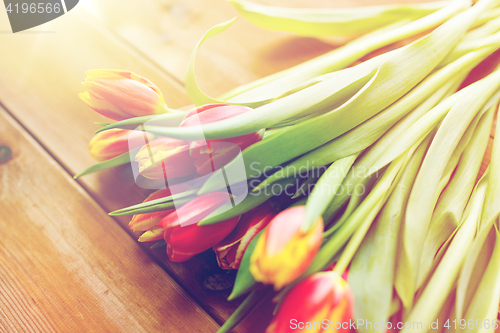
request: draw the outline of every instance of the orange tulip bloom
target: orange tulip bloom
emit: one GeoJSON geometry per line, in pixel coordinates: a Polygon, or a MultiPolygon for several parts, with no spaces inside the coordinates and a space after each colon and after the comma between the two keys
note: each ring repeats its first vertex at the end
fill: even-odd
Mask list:
{"type": "Polygon", "coordinates": [[[301,230],[302,225],[305,217],[305,206],[297,206],[285,210],[279,214],[271,221],[258,241],[251,257],[250,267],[250,271],[255,280],[267,284],[273,284],[275,290],[279,290],[284,286],[292,282],[300,276],[310,265],[317,253],[322,243],[323,222],[320,217],[309,230],[305,232],[301,230]]]}
{"type": "Polygon", "coordinates": [[[79,96],[87,105],[97,112],[109,118],[116,120],[122,120],[134,117],[166,113],[167,111],[163,95],[157,86],[148,80],[132,72],[115,70],[92,70],[87,72],[86,80],[82,83],[84,90],[79,96]]]}
{"type": "Polygon", "coordinates": [[[96,134],[89,143],[89,153],[92,158],[99,162],[105,161],[127,153],[129,150],[137,148],[144,144],[145,136],[147,141],[154,139],[154,135],[150,133],[144,132],[121,129],[110,129],[96,134]]]}

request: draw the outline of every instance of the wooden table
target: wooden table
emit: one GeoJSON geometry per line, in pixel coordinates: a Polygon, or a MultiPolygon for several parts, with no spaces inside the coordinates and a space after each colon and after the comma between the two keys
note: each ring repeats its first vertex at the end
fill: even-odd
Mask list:
{"type": "MultiPolygon", "coordinates": [[[[93,163],[86,146],[98,126],[93,123],[107,120],[90,110],[78,97],[86,70],[98,68],[127,69],[146,77],[161,88],[170,107],[180,107],[191,104],[183,89],[183,79],[190,51],[207,29],[236,15],[231,6],[223,0],[82,0],[76,8],[63,17],[25,32],[11,34],[5,11],[0,9],[0,146],[9,146],[13,153],[12,158],[0,167],[0,332],[214,332],[230,315],[239,302],[226,302],[234,274],[217,268],[213,253],[204,253],[185,263],[170,263],[163,250],[150,250],[147,245],[136,243],[136,238],[127,227],[129,218],[111,218],[106,213],[144,200],[147,193],[133,184],[130,169],[122,167],[88,176],[75,182],[71,177],[93,163]]],[[[330,43],[259,29],[240,18],[228,31],[208,41],[199,52],[197,75],[203,89],[213,97],[234,87],[296,64],[332,49],[330,43]]],[[[336,0],[267,0],[256,2],[287,6],[322,7],[373,4],[371,0],[344,1],[336,0]]],[[[235,331],[252,333],[263,332],[270,319],[269,309],[259,309],[235,331]]]]}

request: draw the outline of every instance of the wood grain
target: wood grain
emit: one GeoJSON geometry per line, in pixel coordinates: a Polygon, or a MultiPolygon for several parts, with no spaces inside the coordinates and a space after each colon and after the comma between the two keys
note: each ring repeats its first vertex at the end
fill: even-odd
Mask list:
{"type": "Polygon", "coordinates": [[[0,331],[5,332],[198,332],[216,331],[217,325],[189,296],[173,279],[151,260],[125,232],[70,177],[4,110],[0,108],[0,145],[11,147],[13,157],[0,167],[0,227],[3,231],[0,235],[0,325],[0,331]]]}
{"type": "MultiPolygon", "coordinates": [[[[85,77],[85,71],[95,68],[111,68],[131,70],[148,78],[160,87],[166,96],[167,102],[171,107],[180,107],[190,103],[179,84],[161,71],[157,70],[134,50],[115,39],[112,34],[93,20],[89,22],[76,16],[70,18],[65,16],[40,28],[44,33],[22,33],[14,35],[0,35],[0,49],[10,52],[0,52],[0,101],[12,114],[67,171],[72,176],[94,163],[88,155],[88,143],[97,127],[94,121],[109,121],[91,110],[77,97],[81,89],[80,83],[85,77]]],[[[148,244],[140,245],[193,296],[209,314],[221,323],[227,319],[238,305],[240,301],[226,302],[235,275],[219,269],[213,253],[205,253],[185,263],[172,263],[166,257],[165,248],[151,251],[148,244]],[[207,280],[221,280],[218,290],[209,289],[207,280]]],[[[130,167],[120,167],[82,178],[79,182],[92,197],[108,212],[141,202],[149,192],[139,188],[134,184],[130,167]]],[[[235,332],[261,332],[269,320],[268,316],[259,320],[256,327],[250,319],[235,332]]],[[[0,10],[0,31],[8,29],[6,18],[0,10]]],[[[129,216],[115,219],[128,230],[129,216]]],[[[258,312],[254,316],[263,317],[258,312]]]]}
{"type": "MultiPolygon", "coordinates": [[[[81,2],[69,15],[27,32],[14,35],[0,33],[0,51],[0,66],[0,101],[71,176],[93,163],[87,152],[87,144],[97,127],[93,122],[106,120],[92,112],[77,97],[86,70],[97,68],[114,68],[131,70],[150,79],[162,89],[170,107],[179,107],[190,103],[181,87],[190,51],[209,27],[234,17],[236,13],[229,4],[222,0],[89,0],[81,2]]],[[[288,67],[335,48],[331,42],[299,37],[284,33],[263,31],[240,18],[228,31],[207,42],[200,51],[197,63],[197,73],[203,89],[215,96],[231,88],[288,67]]],[[[167,260],[163,249],[148,251],[156,261],[200,303],[202,307],[221,324],[231,314],[238,302],[229,303],[225,300],[234,274],[217,268],[213,254],[207,252],[185,263],[172,263],[167,260]],[[223,281],[212,290],[210,280],[223,281]]],[[[106,212],[143,201],[147,193],[132,184],[130,168],[122,167],[83,178],[79,183],[106,212]]],[[[317,7],[347,6],[373,4],[371,0],[342,1],[266,0],[256,2],[286,6],[317,7]]],[[[269,309],[263,309],[238,328],[237,332],[262,332],[269,319],[269,309]]],[[[10,322],[20,324],[38,316],[36,311],[18,316],[10,322]]],[[[0,11],[0,32],[9,30],[4,12],[0,11]]],[[[143,263],[136,261],[136,266],[156,264],[146,258],[143,263]]],[[[104,244],[109,239],[104,236],[91,241],[104,244]]],[[[115,219],[126,227],[129,218],[115,219]]],[[[23,295],[24,291],[16,288],[15,295],[23,295]]],[[[170,333],[184,329],[171,327],[170,333]]],[[[385,0],[376,3],[393,3],[397,1],[385,0]]],[[[15,285],[12,279],[5,283],[10,286],[15,285]]]]}

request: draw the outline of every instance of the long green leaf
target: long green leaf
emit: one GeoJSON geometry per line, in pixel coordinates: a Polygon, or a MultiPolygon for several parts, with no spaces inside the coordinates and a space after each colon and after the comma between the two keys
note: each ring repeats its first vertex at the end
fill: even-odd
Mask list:
{"type": "Polygon", "coordinates": [[[327,267],[333,256],[345,245],[361,224],[370,218],[374,219],[376,214],[372,216],[373,212],[378,212],[390,193],[400,170],[404,164],[407,156],[401,156],[398,160],[392,163],[372,190],[361,204],[352,214],[344,224],[332,236],[322,247],[311,265],[304,275],[309,275],[327,267]]]}
{"type": "MultiPolygon", "coordinates": [[[[425,37],[408,46],[402,48],[372,59],[359,65],[348,69],[350,72],[365,70],[380,60],[384,60],[377,71],[377,75],[353,98],[349,102],[330,112],[293,127],[292,135],[297,141],[299,133],[303,135],[311,127],[317,128],[325,127],[325,135],[318,135],[314,141],[316,147],[327,142],[335,137],[344,133],[377,113],[398,99],[410,90],[434,69],[455,46],[460,39],[485,8],[481,5],[477,5],[449,20],[425,37]]],[[[203,133],[196,129],[190,127],[165,129],[164,135],[183,139],[199,139],[203,137],[207,139],[227,138],[251,133],[262,128],[270,127],[277,122],[267,116],[261,120],[261,113],[256,110],[217,122],[208,124],[203,127],[203,133]]],[[[272,103],[280,107],[271,108],[265,105],[267,111],[272,113],[279,112],[286,106],[291,114],[301,112],[324,99],[325,91],[331,91],[323,83],[329,79],[304,89],[308,91],[309,98],[298,101],[294,95],[303,93],[303,90],[279,100],[280,104],[272,103]]],[[[283,132],[279,137],[284,138],[283,132]]],[[[463,5],[462,0],[457,2],[463,5]]],[[[272,137],[267,142],[273,141],[272,137]]],[[[309,147],[306,151],[315,147],[309,147]]]]}
{"type": "MultiPolygon", "coordinates": [[[[404,286],[410,288],[405,291],[400,290],[400,295],[406,308],[411,304],[417,285],[417,278],[423,247],[431,219],[438,197],[438,186],[449,160],[463,135],[472,120],[488,101],[500,86],[500,71],[497,71],[484,79],[464,89],[455,95],[461,95],[461,97],[451,109],[440,126],[425,158],[412,190],[407,207],[403,241],[404,249],[401,259],[407,272],[406,280],[404,286]],[[468,88],[472,88],[473,95],[466,95],[468,88]]],[[[423,116],[419,121],[429,115],[432,111],[423,116]]],[[[410,128],[407,134],[412,133],[410,128]]]]}
{"type": "Polygon", "coordinates": [[[162,115],[144,116],[132,118],[124,120],[109,124],[101,128],[95,132],[96,134],[110,129],[120,128],[123,129],[135,130],[142,125],[155,126],[178,126],[182,121],[187,113],[179,111],[179,112],[163,114],[162,115]]]}
{"type": "MultiPolygon", "coordinates": [[[[495,134],[495,138],[492,151],[490,166],[490,181],[488,187],[485,206],[483,212],[481,226],[489,226],[500,214],[500,126],[497,125],[495,134]]],[[[497,120],[500,113],[500,109],[497,114],[497,120]]]]}
{"type": "MultiPolygon", "coordinates": [[[[274,99],[284,95],[302,83],[321,75],[345,68],[369,53],[395,42],[432,29],[448,19],[464,7],[454,7],[457,2],[421,19],[408,23],[399,22],[366,35],[332,51],[288,69],[236,88],[220,97],[220,100],[235,103],[247,103],[251,101],[262,101],[274,99]]],[[[458,50],[453,50],[439,66],[444,66],[460,57],[467,52],[477,49],[484,37],[491,35],[492,30],[481,29],[479,34],[477,30],[466,35],[474,33],[473,43],[468,43],[468,46],[462,47],[458,50]]],[[[481,22],[483,23],[497,16],[489,16],[481,22]]]]}
{"type": "Polygon", "coordinates": [[[270,288],[258,291],[252,292],[227,320],[223,325],[216,333],[227,333],[231,331],[249,315],[255,310],[258,306],[271,292],[270,288]]]}
{"type": "MultiPolygon", "coordinates": [[[[404,217],[406,202],[430,140],[420,146],[412,157],[402,175],[400,180],[374,224],[357,252],[349,269],[349,283],[353,291],[355,299],[355,318],[373,322],[387,322],[391,314],[391,305],[392,301],[394,273],[396,268],[397,248],[400,227],[404,217]]],[[[366,327],[362,326],[357,329],[362,333],[373,332],[366,327]]],[[[386,330],[382,328],[376,331],[382,332],[386,330]]]]}
{"type": "Polygon", "coordinates": [[[303,223],[303,227],[306,231],[324,213],[330,203],[341,187],[343,181],[357,157],[357,154],[337,161],[331,165],[321,177],[314,188],[308,199],[306,206],[306,212],[305,219],[303,223]]]}
{"type": "Polygon", "coordinates": [[[467,131],[473,131],[474,134],[460,158],[460,161],[452,179],[447,185],[440,197],[432,217],[428,234],[424,243],[417,282],[417,288],[421,286],[424,280],[429,273],[436,254],[442,245],[458,226],[473,189],[485,153],[489,138],[489,134],[493,119],[493,109],[490,109],[481,119],[477,127],[471,125],[467,131]]]}
{"type": "MultiPolygon", "coordinates": [[[[421,322],[425,323],[434,321],[439,314],[441,308],[455,285],[456,280],[468,250],[475,236],[475,231],[479,221],[486,191],[488,177],[484,177],[477,186],[469,205],[468,213],[464,217],[458,230],[450,244],[450,245],[418,300],[405,321],[410,322],[421,322]]],[[[427,333],[428,327],[424,325],[410,329],[404,329],[400,332],[407,333],[427,333]]]]}
{"type": "Polygon", "coordinates": [[[197,190],[190,190],[185,192],[176,194],[170,196],[149,201],[117,210],[110,213],[108,215],[115,216],[130,215],[150,213],[161,211],[168,209],[174,208],[176,205],[180,205],[181,203],[189,201],[194,194],[196,194],[197,190]]]}
{"type": "MultiPolygon", "coordinates": [[[[247,194],[243,200],[234,200],[239,203],[235,206],[233,206],[232,202],[228,202],[214,211],[212,213],[199,223],[199,225],[208,225],[218,223],[245,213],[258,206],[270,199],[276,194],[271,191],[259,191],[257,192],[251,192],[247,194]]],[[[295,177],[294,178],[285,179],[278,183],[279,185],[280,191],[286,190],[294,185],[296,181],[295,177]]]]}
{"type": "Polygon", "coordinates": [[[260,184],[257,188],[264,188],[280,178],[290,176],[297,169],[303,170],[328,164],[341,158],[357,153],[371,145],[390,129],[394,124],[411,111],[411,115],[401,126],[407,127],[431,109],[443,99],[455,90],[463,79],[464,75],[495,50],[495,47],[486,47],[468,54],[431,75],[401,99],[383,111],[341,136],[317,148],[293,161],[282,170],[272,175],[260,184]]]}
{"type": "Polygon", "coordinates": [[[196,53],[198,49],[207,38],[223,31],[228,27],[231,23],[216,26],[207,33],[194,50],[191,57],[186,82],[186,88],[191,98],[199,104],[211,103],[215,101],[242,104],[252,106],[258,106],[285,95],[303,85],[303,83],[321,75],[345,68],[369,53],[387,45],[432,29],[444,22],[459,11],[465,9],[465,2],[455,2],[438,11],[413,22],[405,24],[399,22],[383,28],[359,38],[348,44],[315,58],[293,67],[237,88],[224,95],[218,100],[209,97],[203,93],[197,84],[194,72],[196,53]]]}
{"type": "Polygon", "coordinates": [[[77,179],[83,176],[100,171],[118,166],[126,164],[131,163],[131,159],[130,156],[134,156],[138,152],[140,148],[138,148],[131,151],[111,159],[106,161],[95,164],[74,176],[74,179],[77,179]]]}
{"type": "MultiPolygon", "coordinates": [[[[377,113],[400,97],[409,90],[422,78],[423,66],[407,66],[418,58],[423,62],[429,61],[427,65],[439,63],[439,58],[435,63],[430,58],[437,60],[434,56],[428,58],[422,54],[430,51],[429,47],[438,47],[433,43],[447,43],[459,36],[455,36],[456,28],[452,33],[447,29],[468,26],[463,22],[467,19],[472,23],[482,8],[478,5],[456,17],[444,24],[426,37],[406,48],[402,49],[399,57],[389,59],[381,66],[375,80],[355,97],[341,107],[331,112],[291,127],[265,141],[252,146],[243,152],[243,156],[247,169],[247,176],[251,178],[255,171],[259,172],[266,168],[278,165],[319,146],[340,135],[365,120],[365,116],[370,116],[377,113]],[[399,72],[404,72],[408,74],[403,77],[399,72]],[[254,166],[250,172],[250,163],[254,166]],[[312,137],[310,133],[316,133],[312,137]]],[[[209,179],[202,189],[202,193],[208,192],[218,186],[209,179]]],[[[235,167],[231,163],[226,168],[235,167]]],[[[448,44],[450,48],[454,45],[448,44]]]]}
{"type": "Polygon", "coordinates": [[[496,235],[491,224],[489,229],[483,229],[476,237],[464,261],[457,284],[455,314],[457,318],[464,318],[471,302],[478,288],[492,255],[494,248],[496,235]]]}
{"type": "Polygon", "coordinates": [[[497,227],[494,225],[491,230],[495,235],[494,248],[493,253],[476,292],[473,298],[465,316],[464,319],[468,320],[470,319],[474,320],[481,319],[482,326],[478,331],[477,326],[472,329],[470,329],[468,325],[464,331],[466,333],[478,332],[485,333],[491,333],[495,332],[494,322],[496,322],[498,314],[498,305],[500,301],[500,240],[497,227]],[[487,320],[491,325],[485,325],[487,320]]]}
{"type": "Polygon", "coordinates": [[[253,290],[261,285],[257,282],[255,280],[250,272],[250,259],[259,238],[262,236],[264,229],[259,232],[250,243],[247,248],[244,254],[239,268],[236,277],[232,292],[228,298],[228,300],[232,300],[253,290]]]}
{"type": "Polygon", "coordinates": [[[417,19],[432,13],[448,4],[447,2],[440,2],[417,5],[403,5],[329,9],[305,9],[285,8],[262,5],[240,0],[230,0],[230,2],[240,15],[254,24],[265,29],[291,32],[303,36],[311,37],[344,36],[359,35],[403,19],[417,19]]]}

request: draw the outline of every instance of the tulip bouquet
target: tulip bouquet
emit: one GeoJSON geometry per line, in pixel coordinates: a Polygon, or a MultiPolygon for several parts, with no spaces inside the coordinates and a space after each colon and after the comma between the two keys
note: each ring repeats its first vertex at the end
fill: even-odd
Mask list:
{"type": "Polygon", "coordinates": [[[356,37],[342,47],[291,68],[237,88],[216,99],[206,95],[198,87],[194,72],[196,53],[205,40],[226,30],[233,21],[215,26],[206,33],[192,53],[186,79],[186,91],[196,106],[187,112],[168,108],[160,90],[148,80],[128,71],[96,70],[88,71],[81,99],[97,112],[117,122],[104,123],[90,143],[90,154],[99,162],[75,177],[124,164],[132,164],[136,185],[157,190],[142,203],[115,211],[110,215],[131,215],[130,229],[143,232],[139,242],[157,241],[153,246],[164,246],[171,261],[184,261],[213,247],[221,268],[238,270],[230,299],[249,294],[219,332],[229,332],[263,301],[273,300],[276,304],[275,316],[266,332],[353,330],[364,332],[451,330],[491,332],[499,326],[496,321],[500,299],[500,131],[498,127],[488,170],[481,169],[500,99],[500,68],[495,68],[495,53],[500,47],[500,0],[455,0],[408,6],[379,6],[340,10],[286,9],[232,0],[233,7],[244,17],[260,27],[319,38],[334,36],[356,37]]]}

